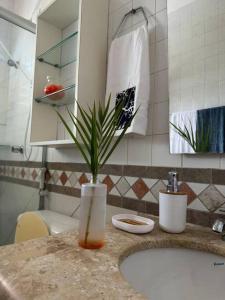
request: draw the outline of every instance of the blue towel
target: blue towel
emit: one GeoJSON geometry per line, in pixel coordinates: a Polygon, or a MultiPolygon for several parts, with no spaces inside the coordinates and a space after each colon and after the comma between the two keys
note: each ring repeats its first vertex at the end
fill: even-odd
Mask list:
{"type": "Polygon", "coordinates": [[[218,107],[200,110],[197,111],[197,122],[196,131],[199,136],[203,136],[202,135],[203,132],[206,137],[208,133],[209,135],[209,147],[208,152],[215,153],[225,153],[225,106],[221,107],[218,107]]]}

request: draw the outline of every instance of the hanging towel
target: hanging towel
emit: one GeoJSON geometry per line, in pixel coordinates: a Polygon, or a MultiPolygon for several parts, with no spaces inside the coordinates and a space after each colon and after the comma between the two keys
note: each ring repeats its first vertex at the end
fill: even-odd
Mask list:
{"type": "Polygon", "coordinates": [[[208,151],[214,153],[224,153],[225,151],[225,108],[224,106],[222,107],[218,107],[200,110],[197,111],[197,132],[199,136],[205,136],[209,135],[209,147],[208,151]]]}
{"type": "Polygon", "coordinates": [[[149,39],[147,27],[148,26],[144,25],[135,30],[113,40],[111,46],[109,53],[107,81],[106,96],[106,100],[111,93],[111,108],[112,108],[123,99],[125,104],[123,109],[124,111],[117,133],[119,134],[128,120],[139,106],[139,110],[132,123],[126,133],[133,133],[143,135],[145,135],[147,131],[148,119],[148,109],[150,98],[150,71],[149,48],[149,39]]]}
{"type": "MultiPolygon", "coordinates": [[[[178,127],[179,127],[183,130],[185,125],[189,131],[190,130],[192,125],[192,129],[195,136],[196,134],[196,129],[197,111],[189,111],[185,112],[180,112],[172,113],[170,117],[170,122],[178,127]]],[[[170,128],[170,150],[171,154],[194,153],[195,153],[191,146],[178,134],[175,128],[171,125],[170,128]]]]}

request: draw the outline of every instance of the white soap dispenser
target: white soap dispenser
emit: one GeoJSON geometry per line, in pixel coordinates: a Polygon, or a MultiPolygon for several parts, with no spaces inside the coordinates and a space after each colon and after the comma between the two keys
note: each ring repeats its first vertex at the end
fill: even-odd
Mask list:
{"type": "Polygon", "coordinates": [[[179,191],[178,182],[178,174],[175,170],[168,173],[168,183],[166,191],[160,191],[159,196],[159,224],[161,229],[167,232],[172,233],[180,233],[184,231],[186,227],[187,203],[187,194],[179,191]]]}

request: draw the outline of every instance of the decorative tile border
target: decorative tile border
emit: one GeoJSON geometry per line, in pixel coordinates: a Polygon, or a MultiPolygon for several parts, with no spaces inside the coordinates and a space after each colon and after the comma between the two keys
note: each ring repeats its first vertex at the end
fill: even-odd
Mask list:
{"type": "MultiPolygon", "coordinates": [[[[116,196],[149,202],[158,203],[159,199],[159,191],[166,189],[166,181],[161,179],[155,179],[126,176],[121,176],[102,174],[99,177],[101,182],[105,183],[107,186],[109,195],[116,196]]],[[[201,209],[201,205],[199,205],[199,210],[208,210],[208,212],[214,212],[225,204],[225,189],[223,194],[215,185],[209,184],[204,185],[203,191],[198,185],[194,186],[191,183],[185,182],[180,183],[180,189],[188,194],[188,205],[191,206],[196,200],[196,204],[199,200],[205,209],[201,209]]],[[[63,186],[73,188],[80,189],[82,184],[88,182],[90,178],[90,173],[75,172],[58,170],[48,170],[46,178],[47,185],[63,186]]]]}
{"type": "Polygon", "coordinates": [[[18,180],[21,181],[21,180],[33,182],[39,182],[40,180],[40,168],[28,167],[10,166],[4,165],[0,165],[0,176],[2,179],[5,178],[13,178],[18,180]]]}
{"type": "MultiPolygon", "coordinates": [[[[135,210],[141,213],[147,213],[158,214],[159,191],[166,188],[167,174],[173,168],[135,166],[107,165],[102,170],[99,176],[99,180],[107,185],[108,193],[108,203],[112,205],[129,209],[135,210]]],[[[212,220],[219,214],[225,214],[225,170],[207,169],[190,169],[178,168],[179,177],[181,190],[188,194],[188,220],[191,222],[204,225],[210,225],[212,220]]],[[[46,173],[46,186],[49,191],[57,193],[80,197],[81,184],[88,182],[91,176],[85,164],[67,163],[47,163],[48,170],[46,173]]],[[[34,162],[16,162],[0,161],[0,180],[37,187],[40,179],[40,170],[41,164],[34,162]]]]}

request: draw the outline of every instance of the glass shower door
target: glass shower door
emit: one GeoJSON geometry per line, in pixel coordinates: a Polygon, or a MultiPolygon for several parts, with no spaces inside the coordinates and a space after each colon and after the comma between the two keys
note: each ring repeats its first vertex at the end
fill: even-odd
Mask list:
{"type": "Polygon", "coordinates": [[[29,123],[32,99],[32,88],[33,68],[35,45],[35,35],[7,21],[0,19],[0,171],[0,245],[2,245],[14,242],[14,237],[17,219],[18,215],[26,211],[37,210],[39,205],[39,195],[37,187],[31,184],[32,178],[32,169],[30,162],[24,162],[31,159],[36,161],[39,157],[38,152],[33,153],[32,158],[30,157],[31,153],[28,143],[29,139],[29,123]],[[11,146],[21,146],[25,151],[25,155],[20,153],[11,153],[11,146]]]}

